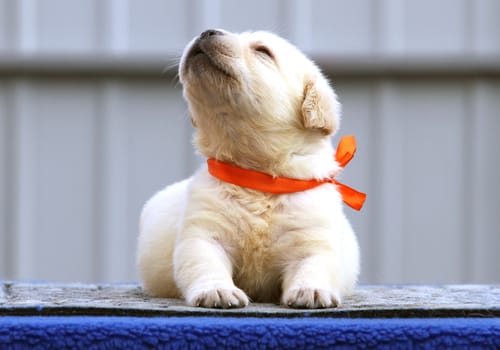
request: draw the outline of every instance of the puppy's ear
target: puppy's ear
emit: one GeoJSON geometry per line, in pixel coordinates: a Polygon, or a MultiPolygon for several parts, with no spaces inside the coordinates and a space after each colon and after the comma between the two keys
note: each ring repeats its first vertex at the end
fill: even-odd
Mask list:
{"type": "Polygon", "coordinates": [[[340,107],[335,94],[326,81],[315,81],[310,80],[306,82],[304,90],[304,97],[301,110],[302,112],[302,121],[305,128],[310,129],[315,129],[320,131],[325,135],[332,135],[336,130],[339,122],[340,114],[340,107]]]}

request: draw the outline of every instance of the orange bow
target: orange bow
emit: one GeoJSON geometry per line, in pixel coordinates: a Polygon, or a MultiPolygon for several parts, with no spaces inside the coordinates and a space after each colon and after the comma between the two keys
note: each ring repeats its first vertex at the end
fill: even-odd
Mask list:
{"type": "MultiPolygon", "coordinates": [[[[225,163],[217,161],[216,159],[211,158],[207,160],[209,173],[220,180],[243,187],[274,194],[281,194],[297,192],[308,190],[324,184],[329,183],[336,185],[345,203],[354,209],[360,210],[365,202],[366,194],[357,191],[339,182],[332,178],[321,180],[301,180],[282,177],[274,177],[268,174],[249,169],[245,169],[225,163]]],[[[340,141],[336,151],[335,158],[341,167],[345,167],[349,161],[353,158],[356,151],[356,142],[354,136],[344,136],[340,141]]]]}

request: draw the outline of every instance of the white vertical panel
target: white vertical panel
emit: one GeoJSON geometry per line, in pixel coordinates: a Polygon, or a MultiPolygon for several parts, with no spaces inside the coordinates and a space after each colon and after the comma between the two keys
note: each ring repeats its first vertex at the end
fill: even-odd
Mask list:
{"type": "Polygon", "coordinates": [[[140,52],[151,52],[180,51],[186,43],[190,37],[187,33],[188,26],[186,22],[190,15],[186,11],[186,3],[182,1],[142,0],[129,0],[129,20],[130,48],[135,51],[140,52]]]}
{"type": "Polygon", "coordinates": [[[99,131],[101,143],[100,172],[100,181],[102,209],[100,220],[100,230],[102,234],[96,249],[100,251],[102,264],[101,269],[96,277],[97,280],[110,281],[126,280],[129,274],[130,261],[134,257],[129,254],[130,250],[128,238],[128,222],[127,218],[129,202],[129,161],[128,142],[130,129],[123,105],[125,98],[123,85],[116,81],[109,81],[102,84],[100,95],[101,116],[99,131]]]}
{"type": "Polygon", "coordinates": [[[14,85],[13,110],[14,125],[13,130],[14,148],[12,156],[14,157],[13,186],[14,197],[13,202],[13,224],[12,229],[14,264],[13,277],[17,279],[32,279],[37,278],[37,264],[42,264],[37,259],[37,202],[37,180],[38,172],[36,166],[36,152],[38,143],[36,110],[33,105],[34,91],[30,83],[22,79],[18,79],[14,85]]]}
{"type": "Polygon", "coordinates": [[[10,172],[7,161],[9,145],[8,142],[8,138],[9,130],[7,130],[8,107],[7,106],[7,89],[4,83],[0,82],[0,279],[8,274],[8,256],[9,246],[8,227],[7,222],[9,214],[7,207],[8,202],[8,195],[7,191],[10,172]]]}
{"type": "Polygon", "coordinates": [[[98,7],[97,11],[98,11],[97,15],[99,19],[99,25],[97,42],[100,46],[101,50],[106,51],[123,54],[129,50],[129,39],[130,35],[129,20],[129,2],[125,0],[102,0],[96,3],[98,7]]]}
{"type": "Polygon", "coordinates": [[[374,14],[376,1],[354,0],[349,1],[335,0],[319,0],[314,2],[312,9],[312,43],[314,52],[322,53],[359,54],[368,54],[373,51],[375,42],[375,18],[374,14]]]}
{"type": "Polygon", "coordinates": [[[340,129],[334,139],[335,146],[341,136],[353,134],[356,138],[358,149],[356,155],[343,172],[340,178],[342,182],[361,191],[367,192],[367,201],[363,209],[359,212],[345,206],[345,211],[358,237],[362,254],[361,282],[377,282],[378,258],[377,250],[379,240],[375,228],[378,211],[377,204],[380,200],[376,170],[378,154],[376,150],[379,142],[377,113],[374,88],[375,84],[370,80],[361,80],[357,81],[345,80],[334,80],[337,92],[343,107],[340,129]]]}
{"type": "Polygon", "coordinates": [[[302,50],[309,53],[312,49],[312,28],[313,18],[312,14],[313,2],[306,0],[291,0],[284,3],[282,2],[280,8],[283,10],[284,24],[285,31],[289,39],[302,50]]]}
{"type": "Polygon", "coordinates": [[[98,27],[97,5],[95,0],[80,1],[78,0],[46,0],[37,2],[36,14],[37,18],[36,25],[36,33],[37,43],[39,50],[44,51],[86,52],[93,50],[97,47],[98,27]]]}
{"type": "Polygon", "coordinates": [[[222,27],[228,30],[237,32],[257,30],[269,30],[278,33],[282,33],[286,31],[282,21],[280,2],[276,0],[261,0],[246,2],[227,0],[220,0],[221,18],[221,23],[222,27]]]}
{"type": "Polygon", "coordinates": [[[12,14],[8,12],[7,5],[7,1],[9,0],[0,0],[0,52],[4,51],[9,45],[8,46],[9,39],[8,20],[10,14],[12,17],[12,14]]]}
{"type": "Polygon", "coordinates": [[[6,50],[11,48],[14,40],[13,26],[14,20],[14,7],[11,0],[0,0],[0,53],[6,50]]]}
{"type": "Polygon", "coordinates": [[[462,54],[465,50],[468,27],[466,24],[466,19],[467,11],[466,0],[442,0],[438,1],[430,0],[422,0],[418,1],[405,1],[405,26],[403,30],[406,34],[406,48],[408,53],[433,54],[431,55],[448,54],[462,54]]]}
{"type": "Polygon", "coordinates": [[[404,30],[405,26],[405,15],[404,11],[405,7],[405,2],[400,0],[379,0],[379,6],[374,10],[376,15],[376,51],[380,53],[391,54],[402,53],[405,48],[405,34],[404,30]]]}
{"type": "Polygon", "coordinates": [[[404,252],[405,259],[403,263],[407,275],[412,277],[405,282],[461,282],[463,278],[463,244],[466,225],[464,195],[465,176],[464,171],[466,167],[464,163],[465,108],[463,82],[457,81],[451,84],[436,81],[423,83],[414,82],[401,93],[400,110],[405,119],[405,138],[402,145],[405,155],[403,162],[405,183],[403,219],[405,223],[404,252]],[[443,259],[443,249],[446,249],[446,258],[443,259]]]}
{"type": "Polygon", "coordinates": [[[473,17],[472,21],[473,23],[473,47],[475,52],[481,54],[500,54],[500,1],[496,0],[477,0],[471,2],[474,7],[474,11],[468,15],[473,17]]]}
{"type": "Polygon", "coordinates": [[[404,154],[401,146],[404,142],[403,125],[406,116],[398,107],[399,98],[398,93],[400,88],[395,82],[388,80],[382,80],[377,91],[379,122],[380,122],[378,140],[379,144],[376,150],[379,155],[376,159],[378,163],[374,168],[380,182],[377,191],[380,195],[376,211],[378,218],[376,229],[380,241],[377,251],[379,262],[379,270],[375,280],[386,283],[401,283],[403,278],[403,262],[406,258],[403,253],[403,237],[407,234],[403,219],[403,200],[402,195],[405,188],[405,184],[403,164],[404,154]]]}
{"type": "Polygon", "coordinates": [[[380,229],[384,235],[384,255],[395,259],[386,263],[388,277],[396,278],[396,282],[460,282],[463,277],[463,244],[465,227],[463,190],[464,182],[464,108],[464,92],[459,81],[449,84],[437,81],[422,82],[414,81],[407,84],[399,83],[392,88],[392,100],[387,101],[389,110],[383,128],[384,136],[380,139],[383,144],[382,159],[384,202],[382,206],[383,223],[380,229]]]}
{"type": "Polygon", "coordinates": [[[16,6],[14,18],[16,22],[16,48],[23,53],[33,53],[38,49],[37,40],[37,10],[38,1],[34,0],[20,0],[14,2],[16,6]]]}
{"type": "Polygon", "coordinates": [[[34,199],[36,204],[36,225],[33,233],[36,243],[36,277],[48,280],[72,280],[89,281],[93,279],[94,264],[96,260],[92,247],[96,219],[95,210],[95,153],[95,85],[90,82],[62,81],[41,81],[35,85],[36,93],[30,102],[33,108],[33,114],[28,117],[37,123],[35,148],[31,150],[35,155],[34,199]]]}
{"type": "Polygon", "coordinates": [[[139,215],[144,202],[157,191],[169,184],[187,177],[191,171],[190,121],[186,114],[186,109],[179,90],[172,89],[167,81],[138,81],[122,86],[113,84],[106,86],[105,110],[107,115],[106,120],[104,176],[105,211],[103,219],[106,235],[103,249],[106,273],[102,277],[109,281],[119,281],[135,279],[135,254],[139,215]]]}
{"type": "Polygon", "coordinates": [[[470,177],[467,182],[467,186],[470,187],[471,195],[468,215],[472,216],[473,220],[470,230],[467,234],[467,253],[472,256],[468,279],[469,282],[492,283],[498,283],[500,279],[499,257],[500,245],[500,165],[499,158],[500,143],[499,139],[500,131],[500,79],[492,79],[491,80],[477,81],[474,87],[474,94],[473,105],[471,109],[474,114],[472,124],[473,130],[467,134],[473,141],[472,159],[468,162],[470,177]]]}

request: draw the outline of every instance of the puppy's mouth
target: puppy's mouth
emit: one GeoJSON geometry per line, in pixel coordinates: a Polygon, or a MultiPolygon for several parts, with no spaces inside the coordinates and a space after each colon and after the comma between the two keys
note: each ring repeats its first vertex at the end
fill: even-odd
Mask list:
{"type": "Polygon", "coordinates": [[[223,75],[236,80],[236,75],[232,69],[230,62],[232,57],[224,51],[228,48],[219,44],[213,40],[204,40],[200,38],[194,42],[186,57],[184,70],[193,70],[198,73],[203,72],[210,68],[214,68],[218,72],[222,73],[223,75]]]}

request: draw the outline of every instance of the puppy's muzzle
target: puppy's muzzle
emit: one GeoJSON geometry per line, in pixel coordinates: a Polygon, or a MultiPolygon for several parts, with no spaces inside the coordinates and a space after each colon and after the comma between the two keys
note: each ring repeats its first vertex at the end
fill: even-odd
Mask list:
{"type": "Polygon", "coordinates": [[[214,50],[212,47],[215,41],[225,34],[224,32],[219,30],[214,29],[210,29],[201,33],[197,39],[193,43],[187,55],[187,59],[190,59],[198,55],[203,54],[207,55],[214,50]]]}
{"type": "Polygon", "coordinates": [[[198,74],[203,74],[208,71],[216,74],[223,73],[224,76],[236,79],[237,73],[234,69],[235,60],[238,60],[238,43],[235,36],[230,33],[220,30],[214,29],[210,29],[203,32],[195,39],[187,53],[183,67],[181,67],[184,73],[191,69],[198,74]]]}

